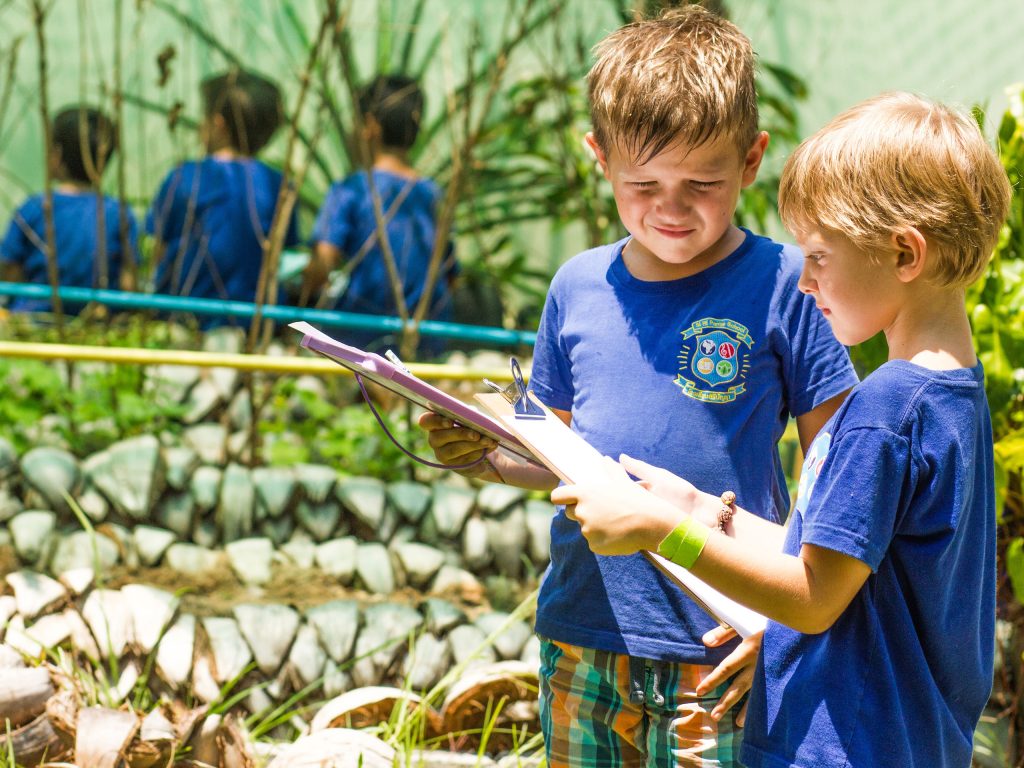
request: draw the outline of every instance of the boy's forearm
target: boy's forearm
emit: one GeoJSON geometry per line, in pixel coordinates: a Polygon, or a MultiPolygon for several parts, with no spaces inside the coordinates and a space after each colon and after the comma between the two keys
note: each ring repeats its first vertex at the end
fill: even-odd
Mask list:
{"type": "Polygon", "coordinates": [[[849,604],[870,573],[868,566],[842,554],[805,546],[798,557],[767,548],[765,543],[712,534],[708,539],[703,550],[691,569],[694,575],[729,597],[777,622],[807,634],[815,634],[827,630],[849,604]]]}
{"type": "Polygon", "coordinates": [[[754,542],[766,548],[781,552],[785,537],[785,528],[777,523],[763,518],[737,507],[736,513],[732,518],[728,531],[731,536],[739,540],[745,540],[754,542]]]}

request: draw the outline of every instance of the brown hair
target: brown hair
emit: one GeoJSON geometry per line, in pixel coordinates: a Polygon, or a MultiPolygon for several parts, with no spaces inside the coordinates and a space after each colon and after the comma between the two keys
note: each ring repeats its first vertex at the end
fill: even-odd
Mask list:
{"type": "Polygon", "coordinates": [[[616,145],[642,164],[670,146],[684,144],[695,147],[723,135],[732,137],[744,156],[757,135],[758,113],[754,72],[754,56],[749,39],[731,22],[698,5],[665,11],[659,18],[631,23],[612,33],[595,47],[596,61],[588,76],[592,123],[596,141],[606,153],[616,145]]]}
{"type": "Polygon", "coordinates": [[[1005,170],[973,119],[947,106],[908,93],[896,92],[873,97],[847,110],[799,146],[785,164],[780,184],[779,209],[784,225],[794,233],[817,227],[835,231],[866,247],[888,247],[892,234],[906,227],[916,227],[939,253],[929,277],[942,286],[963,286],[975,281],[984,271],[1009,210],[1010,188],[1005,170]]]}

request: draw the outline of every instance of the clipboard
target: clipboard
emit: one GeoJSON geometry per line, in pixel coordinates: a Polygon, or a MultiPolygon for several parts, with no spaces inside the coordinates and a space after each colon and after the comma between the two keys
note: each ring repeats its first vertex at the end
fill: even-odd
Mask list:
{"type": "MultiPolygon", "coordinates": [[[[566,483],[579,483],[605,478],[607,471],[603,456],[535,398],[524,390],[522,394],[530,399],[532,405],[525,406],[513,401],[508,394],[487,393],[474,395],[477,401],[520,439],[545,466],[566,483]],[[542,415],[525,416],[519,413],[528,409],[542,415]]],[[[706,612],[722,624],[733,628],[744,639],[765,629],[767,620],[764,616],[736,602],[699,579],[688,570],[650,551],[644,551],[643,555],[678,586],[706,612]]]]}
{"type": "Polygon", "coordinates": [[[440,414],[464,426],[479,432],[497,441],[500,448],[522,460],[538,464],[538,458],[509,430],[486,414],[411,374],[396,358],[390,359],[339,342],[306,322],[300,321],[288,325],[304,335],[300,345],[330,359],[366,379],[426,409],[440,414]]]}

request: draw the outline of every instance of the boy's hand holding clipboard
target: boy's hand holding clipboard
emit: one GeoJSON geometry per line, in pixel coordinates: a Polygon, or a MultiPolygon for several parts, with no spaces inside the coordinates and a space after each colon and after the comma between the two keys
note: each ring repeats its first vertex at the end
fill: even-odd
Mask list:
{"type": "MultiPolygon", "coordinates": [[[[512,359],[513,384],[505,390],[491,384],[498,392],[477,394],[475,398],[490,416],[415,377],[396,359],[390,359],[343,344],[304,322],[296,322],[288,326],[304,334],[301,345],[353,371],[362,388],[364,377],[437,415],[481,434],[519,462],[542,465],[567,483],[573,484],[605,477],[613,463],[581,438],[563,421],[528,393],[518,362],[512,359]]],[[[766,622],[764,617],[734,602],[695,577],[688,571],[651,552],[643,554],[685,591],[714,618],[746,637],[763,630],[766,622]]],[[[453,469],[464,467],[428,462],[409,453],[414,459],[430,465],[453,469]]],[[[378,415],[382,428],[388,429],[378,415]]]]}
{"type": "MultiPolygon", "coordinates": [[[[525,446],[553,472],[567,483],[574,484],[603,479],[612,470],[626,471],[630,465],[624,467],[602,455],[527,392],[520,376],[516,382],[519,387],[518,399],[526,398],[527,403],[512,402],[508,394],[477,394],[476,400],[509,430],[515,433],[525,446]]],[[[717,621],[734,629],[740,636],[745,638],[763,631],[767,620],[761,615],[737,603],[706,584],[687,570],[652,552],[644,551],[644,556],[664,573],[717,621]]],[[[631,465],[636,469],[649,468],[655,474],[662,471],[640,462],[631,465]]]]}

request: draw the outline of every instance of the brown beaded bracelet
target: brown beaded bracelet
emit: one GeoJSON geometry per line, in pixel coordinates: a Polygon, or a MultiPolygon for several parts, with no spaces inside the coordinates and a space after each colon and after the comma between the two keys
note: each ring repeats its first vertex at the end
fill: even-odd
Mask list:
{"type": "Polygon", "coordinates": [[[726,491],[720,497],[722,507],[718,514],[718,529],[724,533],[730,521],[735,514],[736,510],[735,502],[736,500],[736,494],[731,491],[726,491]]]}

